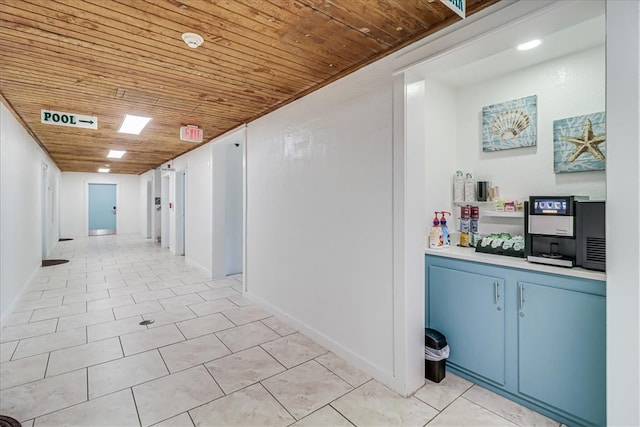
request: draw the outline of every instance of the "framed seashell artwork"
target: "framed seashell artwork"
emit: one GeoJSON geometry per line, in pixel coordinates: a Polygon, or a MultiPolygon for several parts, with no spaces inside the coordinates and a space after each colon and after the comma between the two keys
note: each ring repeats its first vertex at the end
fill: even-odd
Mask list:
{"type": "Polygon", "coordinates": [[[586,115],[579,116],[556,120],[553,123],[554,155],[554,170],[555,174],[586,171],[604,170],[606,161],[606,112],[599,112],[586,115]]]}
{"type": "Polygon", "coordinates": [[[483,107],[482,112],[482,152],[487,152],[518,148],[536,146],[537,142],[537,96],[535,95],[483,107]]]}

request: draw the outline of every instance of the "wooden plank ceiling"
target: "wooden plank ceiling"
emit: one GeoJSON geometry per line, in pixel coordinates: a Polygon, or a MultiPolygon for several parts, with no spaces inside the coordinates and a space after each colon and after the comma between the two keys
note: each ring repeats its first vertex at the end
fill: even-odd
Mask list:
{"type": "MultiPolygon", "coordinates": [[[[179,127],[186,125],[196,125],[203,129],[205,142],[315,90],[425,36],[456,22],[459,18],[439,1],[429,0],[0,0],[0,93],[5,104],[63,171],[93,172],[109,163],[112,173],[140,174],[198,146],[179,139],[179,127]],[[98,116],[98,130],[40,124],[42,109],[98,116]],[[116,133],[125,113],[153,117],[146,129],[139,136],[116,133]],[[185,32],[199,33],[204,39],[204,44],[196,49],[189,48],[180,37],[185,32]],[[105,158],[109,149],[126,150],[125,156],[119,160],[105,158]]],[[[467,14],[470,15],[499,0],[467,0],[467,14]]]]}

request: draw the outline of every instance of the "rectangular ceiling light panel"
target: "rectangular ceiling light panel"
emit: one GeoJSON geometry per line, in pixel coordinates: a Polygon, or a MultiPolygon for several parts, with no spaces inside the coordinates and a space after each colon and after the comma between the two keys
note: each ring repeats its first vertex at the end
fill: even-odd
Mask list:
{"type": "Polygon", "coordinates": [[[126,114],[124,119],[118,131],[120,133],[125,133],[138,135],[148,123],[152,119],[148,117],[137,116],[126,114]]]}
{"type": "Polygon", "coordinates": [[[121,159],[126,152],[127,151],[114,150],[110,150],[107,156],[109,158],[114,158],[121,159]]]}

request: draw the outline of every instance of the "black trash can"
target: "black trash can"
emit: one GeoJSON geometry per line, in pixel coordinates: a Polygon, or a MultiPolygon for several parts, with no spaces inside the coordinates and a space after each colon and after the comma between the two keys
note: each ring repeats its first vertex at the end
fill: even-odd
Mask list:
{"type": "Polygon", "coordinates": [[[447,344],[446,338],[443,334],[436,330],[428,328],[425,328],[425,378],[437,383],[441,382],[445,378],[446,364],[446,360],[449,355],[449,348],[447,344]]]}

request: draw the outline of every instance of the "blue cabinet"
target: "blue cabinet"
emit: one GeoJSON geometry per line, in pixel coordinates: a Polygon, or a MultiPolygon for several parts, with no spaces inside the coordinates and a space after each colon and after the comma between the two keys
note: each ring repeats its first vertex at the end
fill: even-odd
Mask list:
{"type": "Polygon", "coordinates": [[[450,350],[450,356],[447,363],[462,369],[467,369],[487,380],[499,385],[504,385],[505,357],[504,347],[505,343],[504,282],[502,278],[436,266],[429,269],[428,276],[430,285],[428,289],[428,325],[446,335],[450,350]]]}
{"type": "Polygon", "coordinates": [[[532,399],[539,400],[599,425],[605,425],[606,401],[605,348],[606,342],[605,319],[605,298],[601,296],[525,282],[518,282],[519,303],[518,326],[518,392],[532,399]]]}
{"type": "Polygon", "coordinates": [[[451,371],[548,416],[569,425],[606,425],[606,347],[605,282],[460,260],[439,256],[426,256],[426,301],[425,326],[444,332],[452,351],[447,366],[451,371]]]}

